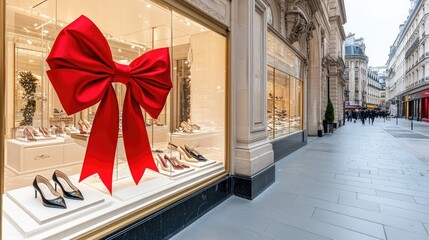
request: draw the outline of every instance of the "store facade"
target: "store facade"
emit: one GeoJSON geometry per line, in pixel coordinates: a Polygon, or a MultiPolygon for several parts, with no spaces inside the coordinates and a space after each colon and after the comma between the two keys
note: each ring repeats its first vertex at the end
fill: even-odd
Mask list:
{"type": "Polygon", "coordinates": [[[334,102],[337,122],[342,122],[341,46],[334,34],[341,35],[337,15],[343,13],[342,1],[333,1],[340,11],[328,12],[327,1],[245,0],[241,1],[215,0],[196,0],[176,1],[170,0],[82,1],[32,1],[0,0],[1,20],[0,58],[1,82],[0,89],[6,98],[1,100],[1,141],[5,144],[1,154],[2,234],[4,239],[37,239],[50,238],[105,239],[142,237],[164,239],[172,236],[224,200],[233,195],[249,199],[255,198],[275,181],[275,162],[306,144],[308,135],[316,136],[321,128],[326,104],[329,98],[334,102]],[[331,23],[333,31],[326,30],[331,23]]]}
{"type": "Polygon", "coordinates": [[[415,120],[428,122],[429,120],[429,89],[425,89],[414,93],[413,94],[405,95],[404,100],[405,98],[405,116],[406,118],[415,120]]]}

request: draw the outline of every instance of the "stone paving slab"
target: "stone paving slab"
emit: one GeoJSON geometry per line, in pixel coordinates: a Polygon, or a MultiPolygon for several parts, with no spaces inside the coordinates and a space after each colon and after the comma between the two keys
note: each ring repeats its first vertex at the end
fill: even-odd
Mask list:
{"type": "Polygon", "coordinates": [[[376,119],[373,125],[349,122],[332,134],[319,138],[309,137],[309,144],[276,163],[276,182],[255,199],[251,201],[233,196],[221,204],[172,238],[176,240],[211,239],[256,239],[260,240],[341,239],[351,240],[372,239],[385,239],[389,240],[404,239],[429,239],[429,124],[414,121],[412,131],[410,121],[402,119],[392,119],[388,120],[376,119]]]}

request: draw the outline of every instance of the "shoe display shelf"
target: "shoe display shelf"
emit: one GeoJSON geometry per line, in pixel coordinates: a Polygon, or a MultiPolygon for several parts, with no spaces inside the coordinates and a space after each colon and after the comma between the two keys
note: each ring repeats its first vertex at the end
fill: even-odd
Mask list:
{"type": "Polygon", "coordinates": [[[20,174],[29,173],[45,169],[70,165],[82,162],[85,153],[85,149],[75,143],[71,138],[55,137],[56,138],[39,141],[26,141],[14,139],[8,139],[6,142],[6,167],[16,174],[20,174]]]}

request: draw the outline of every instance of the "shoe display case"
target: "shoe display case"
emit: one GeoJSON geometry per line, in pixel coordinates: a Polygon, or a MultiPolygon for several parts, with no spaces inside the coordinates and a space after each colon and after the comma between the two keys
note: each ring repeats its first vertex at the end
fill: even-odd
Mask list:
{"type": "Polygon", "coordinates": [[[270,140],[289,135],[302,130],[303,128],[301,119],[303,110],[302,99],[303,90],[302,87],[302,81],[299,80],[300,74],[299,70],[300,68],[299,60],[295,56],[287,47],[282,45],[276,37],[269,33],[268,38],[268,56],[267,79],[267,129],[270,140]]]}
{"type": "MultiPolygon", "coordinates": [[[[26,4],[21,1],[7,0],[6,11],[7,26],[6,33],[6,113],[5,167],[3,203],[2,239],[42,239],[75,238],[101,228],[117,228],[117,222],[125,222],[131,216],[163,208],[201,188],[208,182],[227,175],[227,121],[227,37],[198,22],[157,2],[134,0],[125,2],[97,0],[92,2],[76,1],[45,1],[28,11],[26,4]],[[100,31],[108,46],[117,71],[121,65],[132,65],[134,60],[160,49],[168,49],[169,67],[168,71],[172,86],[156,117],[150,107],[151,101],[160,101],[152,87],[160,87],[150,82],[150,76],[138,83],[140,87],[149,89],[144,96],[131,96],[135,99],[144,98],[145,104],[140,104],[141,116],[135,115],[137,119],[127,118],[126,109],[128,89],[133,87],[125,81],[110,82],[118,105],[118,116],[107,111],[106,116],[119,119],[118,131],[106,121],[98,121],[104,98],[82,110],[72,113],[63,105],[64,101],[46,71],[54,70],[46,61],[53,51],[60,32],[82,16],[90,20],[100,31]],[[96,135],[100,136],[111,131],[118,141],[108,150],[98,146],[96,158],[87,151],[96,135]],[[68,189],[59,187],[52,174],[60,170],[69,182],[67,186],[73,186],[82,193],[84,200],[68,199],[65,193],[68,189]],[[146,134],[133,129],[128,141],[123,127],[127,124],[142,119],[146,134]],[[114,152],[111,180],[101,175],[108,157],[104,158],[104,152],[114,152]],[[140,154],[146,149],[127,148],[148,141],[149,155],[140,154]],[[67,208],[57,208],[55,204],[47,204],[45,200],[54,202],[63,197],[67,208]],[[89,166],[99,172],[82,178],[84,169],[89,166]],[[90,164],[92,157],[102,160],[99,166],[90,164]],[[105,13],[116,13],[115,21],[105,13]],[[94,124],[102,130],[94,131],[94,124]],[[138,159],[137,164],[129,159],[138,159]],[[102,11],[100,5],[106,6],[102,11]]],[[[87,97],[78,92],[72,98],[85,101],[87,97]]],[[[103,44],[96,41],[95,48],[103,44]]],[[[95,84],[99,79],[91,79],[95,84]]],[[[81,87],[91,87],[91,83],[81,87]]]]}

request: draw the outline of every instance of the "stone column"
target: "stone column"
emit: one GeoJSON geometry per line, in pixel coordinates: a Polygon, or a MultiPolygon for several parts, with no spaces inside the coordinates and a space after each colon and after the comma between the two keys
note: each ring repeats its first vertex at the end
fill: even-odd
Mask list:
{"type": "Polygon", "coordinates": [[[274,164],[274,154],[271,143],[267,139],[267,65],[266,61],[267,55],[267,37],[266,6],[262,0],[241,0],[232,2],[231,56],[232,94],[232,143],[232,154],[233,162],[232,166],[234,185],[234,194],[251,200],[255,197],[274,181],[275,177],[274,164]]]}

